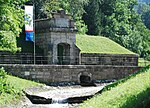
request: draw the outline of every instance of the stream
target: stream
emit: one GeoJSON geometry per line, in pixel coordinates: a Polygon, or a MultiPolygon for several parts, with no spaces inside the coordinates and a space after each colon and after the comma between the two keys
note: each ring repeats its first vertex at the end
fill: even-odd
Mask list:
{"type": "Polygon", "coordinates": [[[93,96],[104,88],[109,83],[102,83],[104,84],[100,84],[95,87],[94,86],[88,87],[83,87],[79,85],[70,86],[58,87],[60,86],[56,87],[51,86],[37,87],[31,88],[24,91],[26,95],[26,96],[20,107],[23,108],[75,108],[79,106],[80,104],[81,103],[86,100],[93,97],[93,96]]]}

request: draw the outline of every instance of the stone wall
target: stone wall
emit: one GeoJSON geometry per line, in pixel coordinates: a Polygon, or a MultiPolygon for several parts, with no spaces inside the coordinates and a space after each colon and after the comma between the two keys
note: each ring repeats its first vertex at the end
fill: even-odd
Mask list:
{"type": "Polygon", "coordinates": [[[43,82],[48,84],[52,83],[63,82],[73,82],[80,83],[80,76],[82,75],[89,76],[93,81],[98,80],[109,80],[120,79],[124,77],[134,73],[143,67],[129,66],[110,66],[92,65],[60,65],[62,66],[58,65],[0,65],[0,67],[4,67],[6,70],[8,72],[16,76],[17,76],[28,79],[43,82]]]}
{"type": "MultiPolygon", "coordinates": [[[[34,62],[34,55],[31,53],[18,53],[14,54],[10,52],[9,52],[4,51],[0,52],[0,64],[33,64],[34,62]]],[[[43,55],[36,53],[36,63],[39,64],[44,64],[45,60],[44,61],[43,55]]]]}
{"type": "Polygon", "coordinates": [[[114,65],[129,66],[138,66],[138,55],[132,54],[90,54],[92,53],[88,54],[83,54],[85,53],[81,54],[81,61],[80,61],[82,65],[114,65]]]}

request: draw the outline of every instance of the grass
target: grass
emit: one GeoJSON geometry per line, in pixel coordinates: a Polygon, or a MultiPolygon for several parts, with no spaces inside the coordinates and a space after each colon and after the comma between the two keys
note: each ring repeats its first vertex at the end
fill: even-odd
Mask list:
{"type": "Polygon", "coordinates": [[[138,62],[138,66],[145,66],[150,65],[150,61],[146,60],[142,58],[139,58],[138,62]]]}
{"type": "Polygon", "coordinates": [[[21,90],[31,87],[35,86],[42,85],[42,84],[32,81],[24,79],[23,79],[16,77],[8,75],[7,76],[7,81],[10,85],[15,87],[15,89],[21,90]]]}
{"type": "Polygon", "coordinates": [[[102,94],[97,95],[93,98],[84,102],[79,108],[149,108],[150,102],[150,96],[149,98],[150,92],[150,65],[145,68],[141,70],[136,74],[130,75],[132,76],[127,77],[124,79],[120,80],[117,82],[111,85],[106,87],[102,93],[102,94]]]}
{"type": "Polygon", "coordinates": [[[30,87],[42,85],[42,84],[35,82],[23,79],[9,75],[7,75],[7,85],[8,83],[10,88],[11,87],[12,92],[10,93],[2,92],[4,93],[0,94],[0,108],[8,104],[15,104],[22,98],[23,94],[22,90],[23,90],[30,87]]]}
{"type": "Polygon", "coordinates": [[[77,35],[76,40],[77,45],[80,50],[81,50],[81,53],[94,53],[109,54],[136,54],[132,52],[116,43],[116,42],[113,41],[108,38],[100,36],[96,36],[82,35],[77,35]]]}

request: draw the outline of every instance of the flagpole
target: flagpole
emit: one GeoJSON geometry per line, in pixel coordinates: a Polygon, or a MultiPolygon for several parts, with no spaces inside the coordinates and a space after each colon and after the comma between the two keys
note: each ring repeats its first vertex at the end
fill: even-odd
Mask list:
{"type": "Polygon", "coordinates": [[[35,4],[33,2],[33,17],[34,15],[33,19],[33,23],[34,27],[33,25],[34,33],[34,66],[36,63],[36,59],[35,55],[36,57],[35,50],[35,4]]]}

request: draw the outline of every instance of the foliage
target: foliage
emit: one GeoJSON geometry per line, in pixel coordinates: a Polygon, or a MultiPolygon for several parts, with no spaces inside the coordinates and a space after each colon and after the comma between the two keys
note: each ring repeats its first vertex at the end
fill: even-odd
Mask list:
{"type": "Polygon", "coordinates": [[[0,94],[6,91],[6,85],[7,87],[6,82],[6,73],[2,67],[0,70],[0,94]]]}
{"type": "Polygon", "coordinates": [[[76,21],[76,26],[78,30],[78,33],[85,34],[86,31],[87,33],[87,28],[83,20],[82,21],[82,16],[84,12],[85,12],[83,7],[88,3],[88,0],[44,0],[46,1],[40,0],[29,0],[31,1],[27,3],[31,3],[35,4],[35,6],[36,12],[35,10],[36,19],[46,18],[50,18],[52,17],[51,12],[54,11],[58,10],[63,9],[69,14],[71,14],[73,20],[76,21]]]}
{"type": "Polygon", "coordinates": [[[10,51],[15,52],[20,49],[17,48],[16,41],[16,36],[17,38],[22,30],[21,29],[22,25],[23,27],[24,21],[24,17],[23,19],[24,14],[23,9],[22,11],[21,7],[25,1],[28,1],[26,0],[18,0],[20,1],[16,0],[1,0],[0,3],[1,4],[0,7],[0,50],[8,50],[10,51]]]}
{"type": "Polygon", "coordinates": [[[90,108],[88,107],[95,108],[100,108],[105,106],[107,108],[113,108],[111,107],[120,108],[148,108],[150,103],[150,97],[149,99],[150,91],[150,81],[149,77],[150,73],[150,65],[145,68],[140,70],[139,72],[117,82],[106,87],[103,91],[101,95],[98,95],[82,104],[80,107],[81,108],[90,108]]]}
{"type": "Polygon", "coordinates": [[[100,36],[96,36],[82,35],[77,35],[76,38],[76,43],[79,48],[80,48],[82,54],[83,53],[95,53],[110,54],[136,54],[132,52],[121,46],[115,42],[105,37],[100,36]]]}
{"type": "MultiPolygon", "coordinates": [[[[21,95],[21,92],[18,90],[13,87],[15,86],[11,86],[7,81],[7,77],[8,79],[7,74],[3,68],[1,68],[0,71],[0,97],[2,97],[4,93],[5,94],[9,94],[18,96],[21,95]]],[[[0,102],[2,104],[1,102],[2,100],[0,102]]]]}
{"type": "Polygon", "coordinates": [[[149,40],[148,38],[150,31],[146,29],[146,28],[142,22],[142,21],[139,15],[135,12],[134,8],[137,3],[136,0],[95,0],[93,1],[91,0],[88,6],[85,7],[86,14],[85,15],[83,18],[88,27],[88,34],[100,35],[108,37],[126,48],[132,51],[137,53],[142,56],[144,56],[148,55],[149,51],[149,40]]]}
{"type": "Polygon", "coordinates": [[[87,31],[87,27],[82,19],[82,16],[84,12],[85,14],[84,5],[87,5],[89,1],[90,0],[60,0],[60,7],[66,11],[68,13],[72,15],[73,20],[77,21],[76,22],[76,26],[78,30],[78,33],[83,34],[85,34],[87,31]]]}
{"type": "Polygon", "coordinates": [[[51,18],[52,16],[51,12],[54,10],[59,10],[60,8],[60,4],[59,0],[45,0],[45,1],[42,7],[43,13],[47,15],[47,17],[51,18]]]}
{"type": "Polygon", "coordinates": [[[102,27],[101,24],[103,14],[102,16],[101,11],[101,9],[99,5],[102,1],[103,0],[90,0],[88,4],[89,5],[87,5],[83,8],[87,11],[83,14],[83,20],[84,20],[86,25],[88,25],[88,30],[87,34],[94,35],[101,35],[101,31],[102,27]]]}
{"type": "Polygon", "coordinates": [[[87,24],[86,26],[83,20],[81,20],[81,18],[77,19],[76,20],[76,27],[78,31],[78,34],[80,34],[84,35],[87,31],[87,24]]]}
{"type": "Polygon", "coordinates": [[[142,20],[147,28],[150,29],[150,19],[149,21],[150,13],[150,3],[139,3],[136,10],[141,16],[142,20]]]}
{"type": "Polygon", "coordinates": [[[0,70],[0,107],[1,107],[6,104],[9,104],[11,102],[18,101],[23,94],[22,90],[23,90],[30,87],[42,85],[43,84],[41,84],[31,81],[23,79],[8,75],[7,74],[3,68],[1,69],[0,70]]]}

